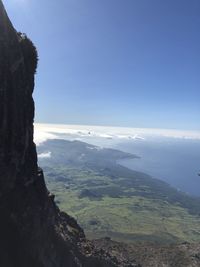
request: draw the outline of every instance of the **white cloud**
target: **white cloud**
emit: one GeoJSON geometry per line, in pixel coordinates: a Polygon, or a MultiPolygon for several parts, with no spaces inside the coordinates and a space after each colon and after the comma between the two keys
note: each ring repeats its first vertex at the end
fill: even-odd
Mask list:
{"type": "Polygon", "coordinates": [[[143,140],[152,137],[158,138],[159,137],[181,138],[184,139],[195,139],[200,140],[200,131],[193,131],[173,130],[167,129],[133,128],[112,127],[98,126],[74,125],[67,125],[45,124],[35,124],[35,130],[34,139],[36,144],[39,145],[43,142],[50,139],[67,139],[69,138],[81,140],[85,138],[97,138],[117,140],[125,139],[130,140],[143,140]]]}
{"type": "Polygon", "coordinates": [[[34,131],[34,140],[37,146],[38,145],[39,145],[47,140],[52,139],[56,139],[57,137],[57,135],[53,134],[48,132],[48,129],[45,129],[45,127],[39,127],[36,125],[35,124],[34,131]]]}
{"type": "Polygon", "coordinates": [[[44,152],[46,153],[42,153],[38,155],[38,158],[42,158],[40,159],[45,158],[51,158],[51,152],[44,152]]]}

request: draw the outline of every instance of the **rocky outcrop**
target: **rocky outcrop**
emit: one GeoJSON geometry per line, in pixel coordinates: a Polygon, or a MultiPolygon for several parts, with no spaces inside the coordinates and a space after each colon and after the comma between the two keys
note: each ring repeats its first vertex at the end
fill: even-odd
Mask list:
{"type": "Polygon", "coordinates": [[[37,63],[37,52],[35,47],[26,35],[16,32],[9,19],[3,5],[0,0],[0,216],[0,267],[63,267],[70,266],[74,267],[79,266],[97,267],[128,266],[135,266],[135,264],[129,264],[122,256],[118,259],[102,249],[96,249],[92,243],[86,240],[83,231],[74,219],[64,213],[60,212],[54,201],[54,196],[49,193],[46,187],[42,170],[37,166],[37,157],[35,145],[33,142],[33,132],[34,104],[32,96],[34,85],[34,75],[36,71],[37,63]]]}
{"type": "Polygon", "coordinates": [[[200,244],[190,244],[186,242],[181,244],[162,245],[150,243],[130,244],[125,244],[116,242],[106,238],[103,239],[95,240],[93,242],[96,249],[100,249],[102,248],[108,252],[112,253],[112,255],[117,255],[118,258],[121,255],[123,255],[123,258],[126,258],[128,262],[133,262],[137,261],[142,267],[200,267],[200,244]]]}

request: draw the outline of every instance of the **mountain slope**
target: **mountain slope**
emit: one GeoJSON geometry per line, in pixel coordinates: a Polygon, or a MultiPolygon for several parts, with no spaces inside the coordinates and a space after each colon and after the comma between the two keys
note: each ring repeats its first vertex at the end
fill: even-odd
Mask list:
{"type": "Polygon", "coordinates": [[[56,140],[48,140],[37,147],[39,154],[39,161],[44,170],[48,187],[56,196],[56,201],[61,209],[66,211],[76,218],[83,228],[87,236],[91,238],[96,238],[109,236],[118,241],[135,242],[156,242],[161,244],[183,242],[193,242],[200,241],[200,199],[188,195],[177,190],[161,180],[155,179],[144,173],[133,171],[120,165],[121,160],[128,158],[136,158],[136,156],[131,154],[112,149],[102,148],[78,141],[56,140]]]}

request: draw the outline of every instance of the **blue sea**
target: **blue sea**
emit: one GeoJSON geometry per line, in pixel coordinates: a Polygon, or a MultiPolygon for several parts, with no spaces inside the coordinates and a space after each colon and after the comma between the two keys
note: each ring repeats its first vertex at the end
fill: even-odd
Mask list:
{"type": "Polygon", "coordinates": [[[121,161],[120,164],[134,170],[144,172],[152,176],[152,177],[160,179],[168,183],[179,190],[195,196],[200,196],[200,176],[198,175],[200,172],[200,141],[196,140],[168,138],[152,139],[150,140],[142,140],[123,142],[114,145],[115,148],[123,151],[135,154],[141,158],[137,159],[129,159],[121,161]]]}
{"type": "Polygon", "coordinates": [[[131,140],[125,139],[120,140],[100,138],[95,138],[83,137],[79,140],[95,145],[103,147],[112,148],[137,155],[139,158],[123,160],[119,162],[122,165],[131,169],[148,174],[153,177],[164,181],[181,191],[194,196],[200,196],[200,176],[198,175],[200,172],[200,140],[179,138],[159,137],[149,137],[145,139],[131,140]]]}

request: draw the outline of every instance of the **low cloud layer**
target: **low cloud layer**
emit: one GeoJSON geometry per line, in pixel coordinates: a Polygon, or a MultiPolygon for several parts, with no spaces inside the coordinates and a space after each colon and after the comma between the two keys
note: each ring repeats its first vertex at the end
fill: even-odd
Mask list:
{"type": "Polygon", "coordinates": [[[42,159],[45,158],[51,158],[51,152],[46,152],[44,153],[38,154],[38,158],[42,159]]]}
{"type": "Polygon", "coordinates": [[[96,126],[74,125],[68,125],[46,124],[35,124],[35,130],[34,139],[36,144],[39,145],[43,142],[47,140],[54,139],[76,139],[81,140],[85,138],[98,138],[114,140],[118,140],[122,139],[129,140],[143,140],[147,139],[151,137],[163,137],[176,138],[200,140],[200,131],[184,131],[180,130],[158,129],[154,129],[132,128],[112,127],[96,126]]]}

